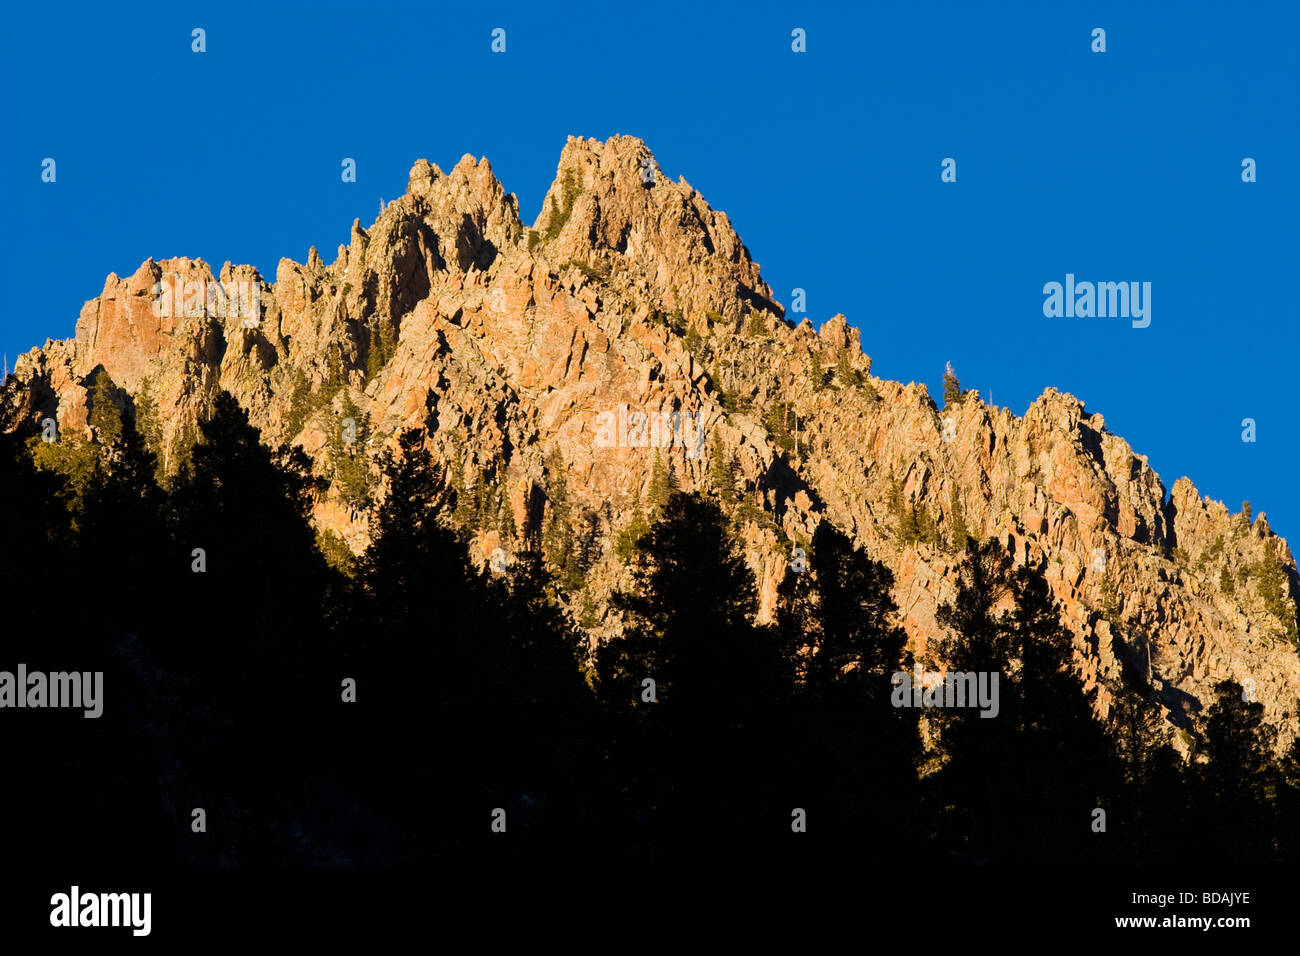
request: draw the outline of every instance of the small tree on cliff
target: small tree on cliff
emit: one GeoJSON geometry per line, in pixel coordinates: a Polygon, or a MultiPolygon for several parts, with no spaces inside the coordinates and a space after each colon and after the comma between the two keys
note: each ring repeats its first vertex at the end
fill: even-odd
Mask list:
{"type": "Polygon", "coordinates": [[[726,450],[720,435],[715,431],[712,442],[709,471],[711,483],[715,492],[723,503],[729,506],[734,504],[736,499],[734,463],[731,456],[726,450]]]}
{"type": "Polygon", "coordinates": [[[949,361],[946,365],[943,376],[944,402],[945,408],[961,401],[962,393],[961,386],[954,369],[949,361]]]}

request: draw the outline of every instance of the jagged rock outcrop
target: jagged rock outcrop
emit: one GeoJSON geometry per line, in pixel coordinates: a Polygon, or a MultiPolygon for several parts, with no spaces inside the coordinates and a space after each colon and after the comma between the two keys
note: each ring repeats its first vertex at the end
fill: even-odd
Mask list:
{"type": "Polygon", "coordinates": [[[728,220],[685,182],[667,180],[640,139],[615,136],[606,142],[570,138],[538,217],[530,229],[486,161],[465,156],[448,174],[420,159],[403,194],[367,229],[358,220],[328,266],[313,247],[304,264],[282,259],[270,284],[250,267],[225,265],[216,278],[203,260],[148,260],[127,280],[110,274],[101,295],[84,305],[73,339],[49,343],[20,357],[6,397],[31,418],[56,417],[63,435],[88,435],[88,385],[101,367],[121,390],[168,471],[174,471],[216,389],[232,391],[270,442],[300,443],[333,486],[316,504],[316,524],[359,552],[367,541],[366,501],[377,492],[375,458],[402,428],[425,428],[457,491],[456,521],[472,532],[480,559],[532,537],[561,568],[575,613],[596,639],[616,627],[607,598],[625,580],[618,535],[649,502],[657,468],[678,485],[727,495],[759,583],[762,616],[771,616],[792,547],[806,547],[819,522],[833,522],[893,569],[903,623],[919,652],[936,632],[936,608],[954,595],[955,535],[998,536],[1017,560],[1043,569],[1074,635],[1081,677],[1105,711],[1123,653],[1147,670],[1177,725],[1219,679],[1250,680],[1283,745],[1296,734],[1300,663],[1294,643],[1296,560],[1261,516],[1252,523],[1201,497],[1185,477],[1167,493],[1158,474],[1078,399],[1050,388],[1020,418],[971,394],[940,411],[922,386],[873,378],[856,331],[839,315],[820,326],[790,323],[728,220]],[[160,309],[160,283],[173,292],[160,309]]]}

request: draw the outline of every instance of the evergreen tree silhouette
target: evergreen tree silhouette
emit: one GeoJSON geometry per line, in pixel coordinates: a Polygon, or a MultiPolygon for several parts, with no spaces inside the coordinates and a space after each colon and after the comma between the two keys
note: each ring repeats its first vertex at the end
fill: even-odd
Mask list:
{"type": "Polygon", "coordinates": [[[1300,863],[1300,738],[1296,738],[1277,763],[1278,783],[1277,812],[1275,817],[1277,821],[1277,863],[1286,866],[1295,866],[1300,863]]]}
{"type": "Polygon", "coordinates": [[[780,589],[781,603],[779,618],[785,650],[801,663],[802,681],[791,726],[797,763],[788,770],[800,785],[794,805],[810,811],[818,827],[808,831],[824,856],[849,853],[866,863],[882,864],[922,853],[924,835],[918,815],[917,767],[921,756],[916,712],[891,706],[892,675],[901,668],[911,672],[911,657],[903,652],[907,637],[897,622],[897,609],[892,599],[893,574],[826,523],[813,535],[808,572],[789,571],[780,589]]]}
{"type": "MultiPolygon", "coordinates": [[[[167,603],[155,600],[159,584],[170,578],[166,495],[155,482],[157,463],[129,415],[117,415],[114,426],[100,428],[99,436],[116,435],[102,450],[78,508],[77,567],[86,606],[94,610],[85,632],[100,634],[104,647],[95,664],[105,670],[106,692],[112,690],[112,705],[92,727],[100,738],[82,766],[104,782],[97,791],[102,819],[118,821],[118,826],[105,826],[101,832],[131,832],[131,839],[108,853],[130,849],[136,859],[163,862],[174,857],[184,822],[166,813],[162,793],[141,799],[139,782],[155,780],[164,769],[173,750],[163,735],[148,729],[168,725],[175,716],[156,689],[145,645],[149,638],[176,626],[159,613],[167,603]]],[[[118,411],[114,406],[101,405],[101,423],[118,411]]]]}
{"type": "Polygon", "coordinates": [[[1116,799],[1109,812],[1109,827],[1118,835],[1111,862],[1122,861],[1137,865],[1172,865],[1193,863],[1197,844],[1187,822],[1188,785],[1184,761],[1168,742],[1168,726],[1160,711],[1144,669],[1133,659],[1133,654],[1118,637],[1112,637],[1112,652],[1120,667],[1120,679],[1111,686],[1110,732],[1118,776],[1116,799]]]}
{"type": "Polygon", "coordinates": [[[936,778],[944,812],[943,839],[956,860],[968,863],[1080,863],[1111,853],[1105,834],[1091,830],[1092,810],[1106,808],[1108,796],[1115,791],[1115,774],[1102,730],[1071,668],[1069,635],[1060,624],[1058,609],[1041,575],[1027,567],[1015,568],[998,540],[968,545],[959,573],[957,600],[940,608],[937,620],[954,633],[935,642],[935,654],[948,670],[998,675],[999,713],[989,719],[973,708],[933,709],[927,714],[937,727],[947,762],[936,778]]]}
{"type": "Polygon", "coordinates": [[[751,851],[771,837],[789,830],[790,808],[774,796],[772,784],[792,676],[777,631],[751,622],[758,607],[754,579],[729,534],[727,519],[716,504],[693,492],[671,495],[660,518],[641,541],[642,560],[632,567],[633,589],[616,595],[615,603],[629,618],[628,632],[601,648],[597,661],[600,692],[613,717],[631,817],[659,843],[645,852],[683,859],[718,851],[751,851]],[[655,681],[656,702],[646,702],[643,680],[655,681]]]}
{"type": "Polygon", "coordinates": [[[0,736],[7,754],[25,768],[20,787],[0,798],[0,811],[13,827],[10,851],[16,857],[77,859],[85,865],[106,865],[127,855],[143,864],[173,857],[172,831],[150,786],[159,770],[134,718],[145,699],[122,653],[137,627],[137,613],[157,585],[142,544],[159,545],[158,493],[148,473],[133,487],[130,501],[108,496],[122,510],[118,531],[104,533],[99,495],[113,483],[108,475],[131,469],[120,460],[133,458],[120,439],[106,465],[92,445],[92,474],[86,495],[80,497],[58,473],[36,469],[30,453],[31,430],[0,422],[0,495],[13,504],[0,514],[0,606],[4,611],[2,669],[12,672],[20,662],[29,672],[99,674],[99,717],[86,719],[87,697],[81,710],[5,710],[0,736]]]}
{"type": "Polygon", "coordinates": [[[122,434],[124,417],[116,402],[116,387],[107,371],[100,365],[92,375],[90,385],[88,422],[95,430],[97,439],[100,444],[109,445],[115,442],[122,434]]]}
{"type": "Polygon", "coordinates": [[[1207,857],[1219,864],[1246,865],[1268,863],[1274,856],[1274,815],[1279,773],[1271,758],[1275,734],[1263,721],[1263,704],[1245,701],[1241,685],[1229,679],[1215,684],[1214,699],[1202,723],[1207,761],[1197,765],[1195,779],[1198,812],[1197,827],[1207,857]]]}
{"type": "Polygon", "coordinates": [[[358,583],[365,600],[349,640],[349,672],[357,682],[358,703],[350,708],[351,744],[346,761],[367,798],[385,808],[405,833],[410,848],[390,851],[415,861],[455,851],[474,832],[469,819],[488,798],[481,762],[488,732],[480,723],[495,656],[491,620],[483,618],[482,575],[471,563],[466,540],[438,519],[450,501],[444,473],[433,461],[420,431],[408,430],[399,435],[396,447],[380,455],[384,498],[372,521],[372,542],[359,562],[358,583]]]}
{"type": "Polygon", "coordinates": [[[373,702],[361,711],[351,752],[369,789],[367,798],[390,811],[411,842],[411,860],[470,854],[481,862],[501,852],[523,853],[551,842],[574,849],[572,831],[582,811],[577,800],[599,759],[588,736],[594,722],[593,700],[580,671],[581,637],[559,602],[555,584],[536,549],[512,555],[506,580],[486,576],[472,564],[466,540],[442,522],[449,500],[442,469],[434,464],[419,431],[406,431],[381,463],[386,494],[374,521],[373,542],[359,564],[366,609],[353,654],[360,686],[366,686],[373,702]],[[504,809],[514,840],[492,840],[488,824],[490,810],[504,809]]]}
{"type": "Polygon", "coordinates": [[[586,653],[586,639],[561,604],[557,585],[537,551],[517,555],[505,581],[488,582],[489,613],[485,620],[500,639],[491,642],[495,657],[488,672],[493,678],[484,717],[487,727],[485,751],[494,760],[492,806],[506,807],[517,835],[508,845],[513,852],[554,852],[572,860],[596,849],[586,828],[588,808],[599,800],[593,788],[601,760],[595,700],[580,667],[586,653]]]}
{"type": "Polygon", "coordinates": [[[37,469],[27,446],[38,434],[34,426],[17,424],[7,404],[0,401],[0,492],[6,504],[0,514],[0,597],[5,617],[6,639],[17,642],[36,631],[56,605],[52,598],[50,569],[65,566],[73,535],[71,517],[63,502],[65,492],[64,483],[56,473],[37,469]]]}
{"type": "Polygon", "coordinates": [[[148,450],[132,419],[128,418],[119,424],[118,438],[104,448],[80,505],[78,546],[81,554],[82,578],[92,604],[101,610],[101,618],[119,628],[144,625],[150,631],[165,625],[155,619],[156,604],[144,598],[153,591],[155,584],[168,578],[167,557],[169,549],[166,494],[156,485],[157,458],[148,450]]]}
{"type": "MultiPolygon", "coordinates": [[[[183,732],[194,736],[193,760],[202,766],[197,790],[207,798],[214,831],[240,840],[239,863],[284,862],[298,838],[291,833],[308,767],[316,760],[314,728],[336,697],[320,669],[329,659],[324,610],[330,577],[309,522],[313,484],[308,457],[299,449],[268,450],[233,395],[219,392],[191,455],[192,468],[183,468],[173,484],[171,575],[160,597],[171,602],[165,613],[171,626],[149,638],[149,649],[162,666],[185,675],[187,715],[194,725],[183,732]],[[198,573],[194,550],[202,549],[207,569],[198,573]]],[[[216,838],[208,842],[215,853],[223,853],[216,838]]]]}

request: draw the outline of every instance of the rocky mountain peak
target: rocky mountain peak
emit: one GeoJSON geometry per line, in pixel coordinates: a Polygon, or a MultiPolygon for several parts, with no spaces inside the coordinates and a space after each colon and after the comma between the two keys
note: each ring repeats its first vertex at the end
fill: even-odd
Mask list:
{"type": "Polygon", "coordinates": [[[637,137],[616,136],[604,141],[571,137],[562,152],[555,179],[547,193],[530,236],[530,248],[552,263],[583,262],[598,270],[634,271],[634,285],[663,309],[714,313],[735,324],[753,309],[784,314],[725,213],[715,211],[684,179],[674,182],[665,175],[645,143],[637,137]]]}
{"type": "Polygon", "coordinates": [[[953,597],[962,536],[997,537],[1017,562],[1042,570],[1076,639],[1076,666],[1104,712],[1123,657],[1141,660],[1178,728],[1218,680],[1250,678],[1283,745],[1296,733],[1300,672],[1295,641],[1295,558],[1260,515],[1250,522],[1179,479],[1169,493],[1150,465],[1078,398],[1049,387],[1019,417],[968,392],[940,409],[923,385],[878,379],[845,315],[791,327],[729,220],[684,181],[667,178],[642,140],[618,135],[604,141],[570,137],[534,225],[527,227],[487,160],[465,156],[448,173],[422,159],[413,164],[407,190],[365,228],[359,219],[329,265],[313,247],[303,263],[282,259],[270,284],[253,267],[224,264],[217,279],[202,259],[146,260],[129,279],[109,275],[102,294],[84,305],[72,337],[21,356],[5,395],[27,419],[55,417],[68,440],[94,438],[89,416],[91,379],[102,368],[160,456],[164,474],[176,470],[219,388],[235,395],[268,442],[291,442],[307,450],[328,487],[315,502],[316,527],[337,550],[362,551],[369,540],[369,509],[381,494],[375,458],[403,428],[422,428],[454,487],[455,523],[472,536],[478,559],[541,542],[560,574],[570,607],[596,642],[620,627],[608,596],[627,581],[622,535],[651,512],[665,485],[717,495],[731,512],[760,590],[760,619],[770,619],[793,552],[824,522],[833,523],[893,570],[902,623],[919,655],[937,632],[936,608],[953,597]],[[159,306],[156,289],[166,281],[181,290],[159,306]]]}

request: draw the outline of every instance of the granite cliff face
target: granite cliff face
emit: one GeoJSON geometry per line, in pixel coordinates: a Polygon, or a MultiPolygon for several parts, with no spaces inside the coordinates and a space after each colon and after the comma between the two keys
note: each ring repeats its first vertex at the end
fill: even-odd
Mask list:
{"type": "Polygon", "coordinates": [[[562,571],[572,608],[596,640],[617,627],[606,601],[625,573],[617,538],[670,478],[679,487],[719,494],[737,520],[768,618],[791,556],[824,520],[835,524],[893,569],[903,623],[919,651],[936,632],[936,604],[954,597],[955,538],[997,536],[1016,557],[1044,570],[1074,635],[1081,677],[1106,710],[1122,653],[1147,668],[1176,726],[1200,706],[1213,682],[1231,677],[1252,688],[1284,745],[1296,734],[1300,665],[1295,644],[1296,559],[1263,519],[1231,514],[1180,478],[1169,493],[1149,464],[1076,399],[1050,388],[1020,418],[969,393],[939,410],[923,386],[873,378],[857,332],[838,315],[820,326],[789,323],[731,224],[683,180],[667,180],[640,139],[617,136],[606,142],[570,138],[538,219],[529,229],[487,162],[466,156],[448,174],[420,159],[411,170],[408,189],[367,230],[357,221],[330,265],[312,248],[304,264],[282,259],[270,284],[252,267],[225,265],[216,277],[202,260],[147,261],[128,279],[109,275],[102,295],[83,306],[74,337],[22,355],[7,394],[31,418],[55,417],[65,439],[91,438],[91,381],[102,367],[137,418],[168,472],[175,470],[211,397],[223,387],[243,403],[268,442],[299,443],[332,484],[314,511],[321,534],[355,552],[366,545],[368,504],[380,493],[374,458],[405,427],[425,428],[457,491],[454,520],[474,533],[474,553],[485,562],[534,537],[562,571]],[[231,288],[253,293],[253,311],[230,306],[231,288]],[[159,282],[177,292],[157,308],[159,282]]]}

